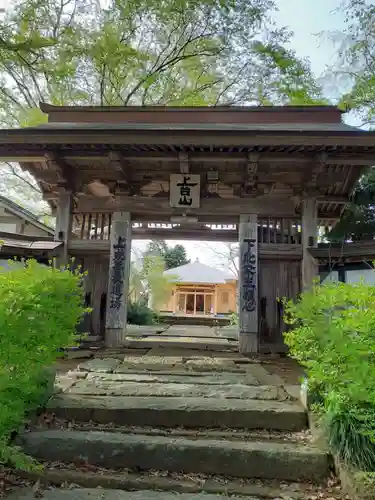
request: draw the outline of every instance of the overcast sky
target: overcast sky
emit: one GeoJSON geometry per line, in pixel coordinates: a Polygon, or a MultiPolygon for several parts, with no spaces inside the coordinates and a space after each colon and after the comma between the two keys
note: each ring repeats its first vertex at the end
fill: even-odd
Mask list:
{"type": "MultiPolygon", "coordinates": [[[[276,0],[279,8],[276,18],[277,23],[281,26],[289,26],[294,35],[290,46],[296,51],[298,56],[310,59],[313,70],[318,78],[324,71],[333,61],[335,50],[333,45],[326,37],[318,36],[320,32],[341,31],[344,26],[344,19],[345,13],[336,11],[343,0],[276,0]]],[[[199,258],[200,261],[210,265],[224,265],[223,260],[216,257],[214,252],[210,251],[209,246],[216,247],[223,252],[223,245],[219,243],[179,242],[185,245],[190,259],[199,258]]],[[[11,4],[11,0],[0,0],[0,8],[11,4]]],[[[137,242],[135,246],[142,248],[146,243],[137,242]]]]}

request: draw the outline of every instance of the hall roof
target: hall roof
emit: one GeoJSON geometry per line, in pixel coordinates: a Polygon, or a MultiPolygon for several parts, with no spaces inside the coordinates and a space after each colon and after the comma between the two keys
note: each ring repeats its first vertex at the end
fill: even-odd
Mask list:
{"type": "Polygon", "coordinates": [[[198,261],[193,262],[174,268],[168,270],[164,272],[164,275],[173,277],[172,281],[180,283],[199,284],[224,284],[232,280],[236,280],[236,278],[230,273],[206,265],[198,261]]]}

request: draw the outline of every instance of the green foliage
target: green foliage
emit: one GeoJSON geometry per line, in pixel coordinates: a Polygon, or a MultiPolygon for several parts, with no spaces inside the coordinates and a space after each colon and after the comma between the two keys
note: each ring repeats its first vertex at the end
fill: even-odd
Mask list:
{"type": "Polygon", "coordinates": [[[375,471],[375,408],[366,409],[348,404],[340,405],[336,405],[328,407],[325,419],[325,424],[327,431],[328,443],[332,450],[339,455],[342,461],[360,470],[367,471],[375,471]]]}
{"type": "Polygon", "coordinates": [[[229,317],[230,319],[230,324],[231,326],[235,326],[239,325],[239,316],[237,312],[232,312],[229,317]]]}
{"type": "Polygon", "coordinates": [[[141,302],[144,296],[145,292],[145,285],[143,281],[143,275],[142,271],[139,267],[136,262],[131,262],[130,268],[129,285],[129,292],[128,297],[131,302],[136,303],[141,302]]]}
{"type": "Polygon", "coordinates": [[[374,382],[375,368],[374,362],[375,348],[375,287],[361,283],[352,285],[345,283],[329,283],[321,286],[317,285],[311,290],[302,294],[299,302],[286,302],[286,321],[294,328],[285,334],[285,339],[292,355],[296,359],[307,369],[310,383],[322,384],[326,393],[337,394],[357,404],[366,403],[375,404],[375,386],[374,382]]]}
{"type": "Polygon", "coordinates": [[[180,244],[175,245],[171,247],[163,240],[152,240],[149,244],[147,249],[146,254],[158,256],[162,257],[164,259],[165,265],[166,270],[172,269],[186,264],[190,263],[190,261],[187,257],[186,250],[184,246],[180,244]]]}
{"type": "Polygon", "coordinates": [[[10,462],[19,467],[25,467],[33,464],[23,456],[21,452],[8,444],[13,431],[20,428],[28,412],[40,405],[51,390],[51,382],[53,378],[48,370],[58,358],[61,347],[74,344],[75,328],[84,313],[83,303],[84,299],[81,283],[82,277],[79,273],[42,266],[33,261],[28,261],[24,267],[11,266],[11,270],[0,274],[0,449],[0,464],[10,462]]]}
{"type": "Polygon", "coordinates": [[[369,470],[375,466],[375,287],[364,284],[329,283],[325,285],[315,285],[310,291],[303,293],[297,302],[285,302],[286,312],[285,320],[293,328],[284,335],[292,356],[306,368],[310,389],[322,398],[329,443],[342,459],[353,465],[369,470]]]}
{"type": "Polygon", "coordinates": [[[375,41],[375,7],[372,2],[365,0],[348,0],[343,3],[346,15],[346,27],[339,51],[338,69],[336,70],[336,74],[339,78],[338,83],[351,89],[341,97],[341,106],[346,110],[351,110],[361,117],[365,123],[373,123],[375,115],[375,61],[374,57],[375,41]]]}
{"type": "Polygon", "coordinates": [[[146,254],[143,259],[143,275],[146,282],[149,295],[151,299],[150,304],[153,310],[158,311],[170,296],[173,286],[174,276],[168,275],[164,275],[165,267],[165,262],[163,258],[159,256],[151,255],[146,254]]]}
{"type": "Polygon", "coordinates": [[[130,302],[128,306],[127,319],[128,324],[145,325],[150,325],[155,323],[155,315],[153,311],[144,304],[140,302],[130,302]]]}
{"type": "Polygon", "coordinates": [[[16,0],[6,13],[2,24],[3,38],[9,41],[14,50],[0,49],[0,109],[4,110],[1,117],[5,124],[35,123],[36,115],[30,120],[26,119],[30,109],[37,108],[39,101],[61,104],[144,105],[151,104],[192,106],[221,104],[276,103],[318,98],[320,91],[313,80],[307,63],[299,60],[295,53],[286,48],[292,34],[286,30],[275,28],[272,16],[276,6],[273,0],[168,0],[161,2],[154,0],[111,0],[104,6],[94,1],[67,0],[63,5],[57,0],[16,0]]]}
{"type": "Polygon", "coordinates": [[[329,241],[345,241],[349,239],[354,241],[367,240],[372,240],[375,235],[375,214],[374,210],[375,202],[375,170],[371,168],[359,181],[353,193],[352,200],[346,209],[342,217],[336,226],[326,236],[329,241]]]}
{"type": "Polygon", "coordinates": [[[375,472],[370,472],[358,471],[353,474],[354,484],[355,485],[351,485],[354,492],[357,495],[356,498],[360,498],[362,500],[372,500],[375,496],[375,472]]]}

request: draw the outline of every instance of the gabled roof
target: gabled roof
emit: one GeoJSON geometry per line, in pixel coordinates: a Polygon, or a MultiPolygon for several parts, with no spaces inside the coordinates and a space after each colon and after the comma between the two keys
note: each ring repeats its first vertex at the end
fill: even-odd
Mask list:
{"type": "Polygon", "coordinates": [[[0,207],[2,207],[12,214],[27,221],[31,224],[40,229],[47,232],[49,235],[54,236],[54,229],[40,222],[34,214],[28,210],[24,208],[12,201],[10,199],[0,195],[0,207]]]}
{"type": "Polygon", "coordinates": [[[197,261],[171,269],[164,272],[164,275],[168,275],[173,276],[173,280],[179,283],[208,284],[223,284],[230,280],[236,280],[236,277],[230,273],[208,266],[197,261]]]}

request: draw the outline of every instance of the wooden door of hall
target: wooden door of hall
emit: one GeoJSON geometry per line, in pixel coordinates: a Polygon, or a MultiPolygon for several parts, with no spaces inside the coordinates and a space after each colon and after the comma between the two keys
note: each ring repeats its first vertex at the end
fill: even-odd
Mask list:
{"type": "Polygon", "coordinates": [[[279,299],[286,297],[289,299],[297,297],[301,290],[301,265],[300,261],[277,260],[267,260],[261,259],[259,262],[259,275],[258,279],[259,293],[259,322],[260,344],[263,351],[285,352],[285,346],[283,338],[283,333],[286,329],[286,325],[283,319],[283,306],[279,299]]]}

